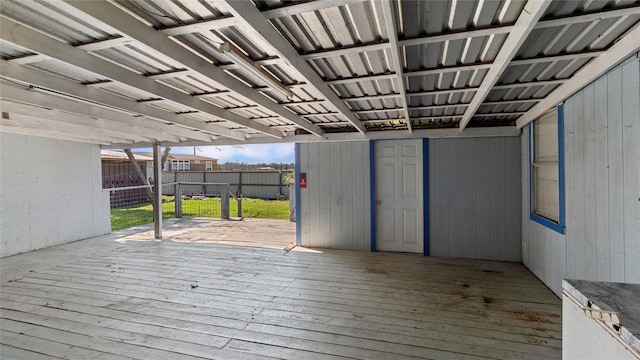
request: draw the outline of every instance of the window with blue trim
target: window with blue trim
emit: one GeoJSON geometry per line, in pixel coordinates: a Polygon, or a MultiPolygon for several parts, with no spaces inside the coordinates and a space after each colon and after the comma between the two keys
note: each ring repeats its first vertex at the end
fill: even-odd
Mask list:
{"type": "Polygon", "coordinates": [[[532,122],[529,129],[529,138],[530,148],[529,152],[530,166],[530,218],[535,221],[560,233],[564,233],[564,174],[562,120],[562,105],[549,112],[532,122]]]}

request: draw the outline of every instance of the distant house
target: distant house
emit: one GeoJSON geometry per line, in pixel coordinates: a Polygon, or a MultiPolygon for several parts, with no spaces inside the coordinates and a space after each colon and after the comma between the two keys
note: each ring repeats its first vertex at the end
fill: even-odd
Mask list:
{"type": "MultiPolygon", "coordinates": [[[[109,188],[144,185],[141,180],[136,174],[134,166],[130,162],[127,154],[121,151],[101,150],[102,188],[109,188]]],[[[147,168],[148,164],[152,164],[153,158],[149,156],[134,152],[134,156],[140,165],[141,169],[146,176],[148,172],[147,168]]]]}
{"type": "MultiPolygon", "coordinates": [[[[211,171],[218,170],[218,160],[216,159],[197,155],[183,154],[171,154],[170,152],[163,167],[163,171],[211,171]]],[[[134,154],[152,158],[152,153],[146,152],[138,152],[134,154]]],[[[151,164],[148,166],[151,168],[151,164]]]]}

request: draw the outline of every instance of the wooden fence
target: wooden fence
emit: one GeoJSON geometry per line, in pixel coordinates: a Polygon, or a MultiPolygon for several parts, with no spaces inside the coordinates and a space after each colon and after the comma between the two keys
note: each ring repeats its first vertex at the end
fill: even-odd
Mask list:
{"type": "MultiPolygon", "coordinates": [[[[288,172],[277,171],[217,171],[213,172],[199,171],[191,171],[163,172],[163,183],[174,183],[178,182],[187,183],[225,183],[229,184],[229,191],[237,196],[252,198],[269,199],[289,199],[289,187],[283,184],[283,178],[288,172]]],[[[184,185],[181,192],[185,195],[192,195],[205,194],[209,193],[206,185],[184,185]]],[[[170,189],[167,195],[174,195],[170,189]]]]}

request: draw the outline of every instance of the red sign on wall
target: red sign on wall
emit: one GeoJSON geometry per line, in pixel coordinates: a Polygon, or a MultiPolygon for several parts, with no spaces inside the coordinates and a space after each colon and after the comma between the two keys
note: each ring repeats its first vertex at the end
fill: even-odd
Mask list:
{"type": "Polygon", "coordinates": [[[299,178],[299,182],[300,188],[306,188],[307,186],[307,174],[303,172],[301,172],[299,178]]]}

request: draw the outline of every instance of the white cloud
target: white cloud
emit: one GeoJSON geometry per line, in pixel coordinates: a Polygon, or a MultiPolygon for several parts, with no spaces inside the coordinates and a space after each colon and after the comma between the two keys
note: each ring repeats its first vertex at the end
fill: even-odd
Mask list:
{"type": "MultiPolygon", "coordinates": [[[[294,162],[294,144],[290,143],[283,143],[281,144],[262,144],[234,146],[198,146],[196,153],[199,155],[218,159],[219,163],[233,162],[256,163],[269,163],[273,162],[278,163],[290,163],[294,162]]],[[[172,152],[179,153],[186,153],[193,154],[193,147],[172,148],[172,152]]]]}

